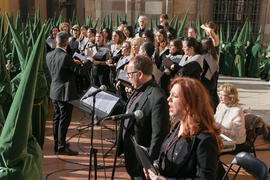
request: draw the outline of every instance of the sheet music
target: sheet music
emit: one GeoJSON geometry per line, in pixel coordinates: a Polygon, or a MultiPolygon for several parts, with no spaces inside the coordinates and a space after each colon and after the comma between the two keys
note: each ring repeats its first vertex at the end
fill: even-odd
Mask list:
{"type": "MultiPolygon", "coordinates": [[[[119,98],[118,97],[103,91],[100,92],[96,94],[96,98],[95,109],[99,110],[103,112],[107,115],[109,115],[117,102],[118,102],[119,98]]],[[[80,101],[85,105],[86,105],[92,108],[93,106],[93,96],[89,97],[85,99],[83,98],[91,93],[97,89],[98,88],[92,87],[84,94],[80,101]]]]}
{"type": "Polygon", "coordinates": [[[117,75],[117,79],[120,80],[121,80],[129,84],[131,84],[128,78],[127,77],[127,72],[121,69],[120,69],[118,74],[117,75]]]}
{"type": "Polygon", "coordinates": [[[223,140],[224,142],[224,140],[227,141],[232,141],[232,139],[231,139],[225,135],[224,134],[220,134],[220,135],[223,140]]]}
{"type": "Polygon", "coordinates": [[[231,139],[227,136],[223,134],[220,134],[220,135],[222,139],[223,145],[223,149],[220,151],[225,152],[226,152],[235,150],[236,146],[236,142],[231,139]]]}
{"type": "Polygon", "coordinates": [[[80,60],[87,60],[87,56],[84,56],[76,52],[75,52],[73,56],[73,58],[78,58],[80,60]]]}

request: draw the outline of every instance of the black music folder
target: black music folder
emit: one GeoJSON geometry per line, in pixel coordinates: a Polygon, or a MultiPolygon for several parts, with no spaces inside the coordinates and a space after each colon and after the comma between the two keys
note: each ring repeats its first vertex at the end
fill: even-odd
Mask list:
{"type": "Polygon", "coordinates": [[[171,69],[171,64],[172,66],[173,62],[170,58],[166,58],[162,61],[164,65],[165,66],[169,69],[171,69]]]}
{"type": "Polygon", "coordinates": [[[157,175],[158,175],[158,171],[156,169],[153,165],[153,163],[150,157],[146,147],[139,145],[136,141],[135,137],[130,137],[133,143],[137,157],[144,169],[147,170],[149,169],[157,175]]]}

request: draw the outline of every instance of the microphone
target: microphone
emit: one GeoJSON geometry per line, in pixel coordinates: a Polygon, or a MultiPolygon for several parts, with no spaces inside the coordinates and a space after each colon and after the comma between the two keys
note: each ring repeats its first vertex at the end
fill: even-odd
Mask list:
{"type": "Polygon", "coordinates": [[[102,91],[106,91],[107,89],[108,88],[104,85],[101,85],[100,88],[99,88],[95,90],[86,96],[82,98],[85,99],[89,97],[94,96],[98,93],[102,91]]]}
{"type": "Polygon", "coordinates": [[[117,120],[121,120],[134,117],[134,118],[139,119],[141,119],[143,116],[143,112],[141,110],[137,110],[134,112],[126,114],[122,114],[111,116],[104,118],[104,120],[115,120],[113,121],[117,120]]]}

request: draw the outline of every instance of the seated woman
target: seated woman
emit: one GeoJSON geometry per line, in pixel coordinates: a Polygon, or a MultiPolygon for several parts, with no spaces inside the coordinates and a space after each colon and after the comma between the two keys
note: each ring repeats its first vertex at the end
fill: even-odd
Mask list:
{"type": "Polygon", "coordinates": [[[214,114],[210,104],[209,97],[204,87],[198,80],[189,78],[179,77],[170,82],[170,95],[168,99],[170,117],[181,119],[179,123],[176,127],[162,144],[159,158],[156,162],[160,172],[160,176],[155,175],[151,170],[147,170],[151,179],[165,179],[169,178],[180,179],[200,179],[215,180],[217,175],[218,154],[221,149],[222,143],[219,134],[219,129],[215,127],[214,114]]]}
{"type": "Polygon", "coordinates": [[[219,87],[218,91],[220,102],[218,106],[217,107],[215,117],[216,123],[221,129],[221,133],[227,136],[233,140],[236,141],[236,148],[234,152],[240,152],[244,145],[246,138],[246,134],[245,123],[244,114],[242,109],[238,104],[239,101],[238,96],[237,88],[234,85],[230,84],[223,84],[223,85],[219,87]]]}

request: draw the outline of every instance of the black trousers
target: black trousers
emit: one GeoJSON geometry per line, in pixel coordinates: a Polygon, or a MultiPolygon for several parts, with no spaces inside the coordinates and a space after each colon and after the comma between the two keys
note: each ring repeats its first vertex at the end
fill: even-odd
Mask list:
{"type": "Polygon", "coordinates": [[[55,147],[54,145],[55,151],[56,151],[61,148],[65,147],[66,143],[66,136],[68,128],[70,124],[72,115],[73,105],[67,102],[52,100],[54,108],[53,123],[53,129],[54,139],[55,147]]]}

